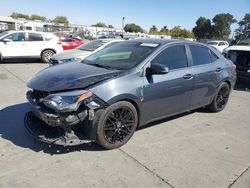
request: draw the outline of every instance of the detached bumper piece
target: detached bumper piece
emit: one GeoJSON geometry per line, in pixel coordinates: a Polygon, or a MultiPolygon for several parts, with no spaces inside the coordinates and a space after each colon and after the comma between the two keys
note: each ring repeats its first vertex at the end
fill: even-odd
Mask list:
{"type": "Polygon", "coordinates": [[[35,116],[33,112],[27,112],[24,119],[26,128],[29,134],[34,137],[40,141],[50,144],[60,145],[65,146],[70,146],[79,145],[87,143],[93,142],[93,140],[88,139],[85,135],[81,126],[82,125],[75,125],[68,131],[64,131],[66,130],[62,128],[64,127],[53,127],[48,125],[41,120],[35,116]]]}

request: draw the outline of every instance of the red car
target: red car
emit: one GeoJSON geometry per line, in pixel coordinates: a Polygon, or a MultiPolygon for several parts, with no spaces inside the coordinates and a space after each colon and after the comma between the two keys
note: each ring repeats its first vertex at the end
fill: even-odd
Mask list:
{"type": "Polygon", "coordinates": [[[70,37],[62,37],[60,38],[61,40],[62,45],[63,49],[64,50],[68,50],[73,49],[83,44],[84,43],[80,40],[76,38],[70,37]]]}

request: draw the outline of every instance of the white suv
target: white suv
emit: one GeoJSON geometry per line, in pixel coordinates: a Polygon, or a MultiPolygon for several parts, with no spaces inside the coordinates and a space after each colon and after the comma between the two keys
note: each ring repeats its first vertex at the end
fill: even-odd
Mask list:
{"type": "Polygon", "coordinates": [[[48,63],[51,56],[55,55],[54,54],[62,52],[63,50],[59,37],[51,33],[47,33],[30,31],[6,31],[8,32],[1,33],[0,36],[0,60],[15,58],[15,59],[20,58],[41,58],[44,63],[48,63]]]}

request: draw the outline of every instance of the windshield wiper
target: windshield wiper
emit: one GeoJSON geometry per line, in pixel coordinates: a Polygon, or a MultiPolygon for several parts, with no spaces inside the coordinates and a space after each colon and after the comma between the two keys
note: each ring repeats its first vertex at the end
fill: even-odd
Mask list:
{"type": "Polygon", "coordinates": [[[92,65],[98,67],[109,69],[113,69],[114,68],[107,65],[95,63],[88,63],[88,65],[92,65]]]}

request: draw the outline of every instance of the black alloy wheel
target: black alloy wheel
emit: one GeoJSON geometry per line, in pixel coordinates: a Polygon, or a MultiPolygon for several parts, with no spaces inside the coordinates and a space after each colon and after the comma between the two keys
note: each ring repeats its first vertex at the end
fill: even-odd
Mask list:
{"type": "Polygon", "coordinates": [[[212,112],[219,112],[223,110],[227,104],[229,98],[230,92],[230,88],[228,84],[224,82],[223,82],[219,88],[212,102],[208,107],[212,112]]]}
{"type": "Polygon", "coordinates": [[[104,131],[105,139],[112,144],[115,144],[123,142],[131,133],[133,126],[134,128],[135,122],[135,118],[133,112],[128,108],[123,107],[118,109],[117,109],[110,113],[106,120],[103,130],[104,131]]]}
{"type": "Polygon", "coordinates": [[[138,121],[138,117],[136,108],[130,103],[125,101],[121,101],[112,105],[105,110],[99,119],[98,124],[97,139],[97,143],[104,147],[106,149],[112,149],[117,148],[125,144],[132,136],[134,132],[137,127],[138,121]]]}
{"type": "Polygon", "coordinates": [[[229,95],[229,88],[225,86],[223,86],[219,91],[216,98],[216,104],[218,109],[220,110],[224,109],[228,101],[229,95]]]}

